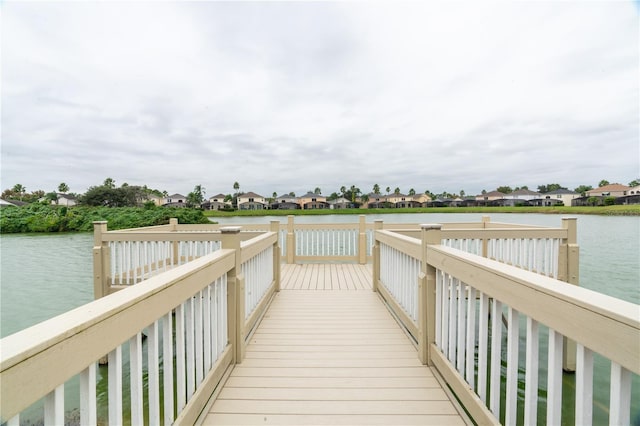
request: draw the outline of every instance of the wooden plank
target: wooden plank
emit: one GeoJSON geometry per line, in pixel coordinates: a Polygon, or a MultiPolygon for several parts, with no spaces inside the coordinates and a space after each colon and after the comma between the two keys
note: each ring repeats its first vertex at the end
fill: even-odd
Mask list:
{"type": "MultiPolygon", "coordinates": [[[[271,359],[259,358],[245,359],[242,364],[243,367],[272,367],[281,368],[286,367],[295,368],[299,367],[316,368],[324,367],[357,368],[413,367],[419,367],[423,364],[415,357],[413,358],[389,359],[370,359],[366,358],[356,359],[271,359]]],[[[361,353],[361,357],[366,357],[366,353],[361,353]]]]}
{"type": "Polygon", "coordinates": [[[416,414],[428,414],[449,415],[458,414],[450,401],[334,401],[298,401],[292,400],[280,401],[258,400],[233,400],[217,399],[210,412],[217,413],[253,413],[276,414],[318,414],[347,415],[351,414],[372,415],[396,415],[409,413],[416,414]]]}
{"type": "Polygon", "coordinates": [[[356,425],[412,425],[437,426],[460,425],[465,424],[459,416],[455,415],[416,415],[412,414],[398,415],[379,415],[375,416],[363,415],[288,415],[236,414],[216,413],[207,417],[203,425],[244,425],[253,424],[276,425],[356,425]]]}
{"type": "Polygon", "coordinates": [[[448,397],[442,389],[434,388],[380,388],[376,389],[370,388],[292,388],[259,388],[231,387],[227,386],[220,392],[219,399],[252,400],[301,400],[334,401],[338,400],[351,401],[448,401],[448,397]]]}
{"type": "Polygon", "coordinates": [[[354,368],[350,367],[344,368],[335,367],[319,368],[306,368],[302,367],[290,368],[275,368],[245,367],[241,364],[235,367],[231,377],[382,377],[429,377],[433,374],[425,367],[397,367],[375,368],[354,368]]]}
{"type": "Polygon", "coordinates": [[[434,376],[428,377],[389,377],[385,378],[377,377],[346,377],[341,378],[325,377],[243,377],[235,376],[228,379],[225,386],[235,387],[302,388],[374,388],[378,389],[391,388],[440,388],[440,384],[434,376]]]}

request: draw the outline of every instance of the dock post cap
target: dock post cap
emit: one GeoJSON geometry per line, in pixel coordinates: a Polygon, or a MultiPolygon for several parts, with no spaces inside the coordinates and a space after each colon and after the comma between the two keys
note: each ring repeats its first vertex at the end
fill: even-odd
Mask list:
{"type": "Polygon", "coordinates": [[[225,227],[221,227],[220,229],[220,232],[224,234],[233,234],[238,233],[240,232],[242,227],[240,226],[229,226],[225,227]]]}
{"type": "Polygon", "coordinates": [[[105,220],[101,220],[99,221],[95,221],[91,222],[95,225],[96,224],[106,224],[109,222],[105,220]]]}
{"type": "Polygon", "coordinates": [[[421,224],[421,229],[427,230],[434,229],[440,229],[442,228],[442,224],[421,224]]]}

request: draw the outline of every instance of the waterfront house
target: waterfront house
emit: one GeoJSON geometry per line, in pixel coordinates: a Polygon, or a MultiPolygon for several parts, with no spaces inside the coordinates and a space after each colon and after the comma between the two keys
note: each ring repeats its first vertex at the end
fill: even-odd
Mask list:
{"type": "Polygon", "coordinates": [[[368,196],[368,200],[366,204],[365,203],[366,208],[380,208],[395,207],[388,203],[387,196],[381,194],[370,193],[368,196]]]}
{"type": "Polygon", "coordinates": [[[501,201],[505,198],[506,194],[498,191],[493,191],[478,195],[475,197],[479,206],[496,206],[500,205],[501,201]]]}
{"type": "Polygon", "coordinates": [[[237,196],[238,210],[260,210],[267,209],[268,205],[266,198],[262,196],[253,192],[249,192],[237,196]]]}
{"type": "Polygon", "coordinates": [[[275,199],[273,203],[271,203],[270,208],[276,210],[295,210],[301,208],[297,201],[296,197],[289,194],[283,194],[275,199]]]}
{"type": "Polygon", "coordinates": [[[208,201],[204,202],[201,206],[204,210],[222,210],[231,209],[232,205],[230,201],[225,201],[226,195],[221,193],[216,195],[209,198],[208,201]]]}
{"type": "Polygon", "coordinates": [[[309,209],[328,209],[329,205],[326,200],[326,197],[319,194],[317,194],[310,192],[298,198],[298,203],[302,209],[308,210],[309,209]]]}
{"type": "Polygon", "coordinates": [[[586,197],[622,197],[630,194],[628,193],[632,188],[628,186],[615,183],[596,188],[586,192],[586,197]]]}
{"type": "Polygon", "coordinates": [[[540,198],[541,194],[527,189],[519,189],[508,194],[507,193],[501,203],[502,206],[509,206],[513,207],[515,206],[532,205],[534,200],[540,198]]]}
{"type": "Polygon", "coordinates": [[[343,197],[339,197],[338,199],[332,200],[327,201],[330,209],[342,209],[353,208],[354,204],[349,200],[343,197]]]}
{"type": "Polygon", "coordinates": [[[546,193],[540,194],[540,198],[532,200],[534,206],[553,206],[558,205],[571,206],[573,200],[580,197],[579,193],[566,189],[560,189],[546,193]]]}
{"type": "Polygon", "coordinates": [[[178,193],[174,194],[166,197],[164,201],[163,206],[168,207],[186,207],[186,197],[178,193]]]}

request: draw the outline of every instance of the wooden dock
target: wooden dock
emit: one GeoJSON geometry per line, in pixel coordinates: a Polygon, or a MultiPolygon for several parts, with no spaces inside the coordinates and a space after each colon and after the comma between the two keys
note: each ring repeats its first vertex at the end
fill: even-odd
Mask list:
{"type": "Polygon", "coordinates": [[[307,264],[303,265],[282,265],[282,290],[277,294],[258,328],[250,338],[244,361],[235,367],[211,408],[203,424],[214,425],[234,424],[343,425],[364,424],[423,425],[456,425],[465,423],[429,367],[420,364],[415,347],[386,308],[377,294],[371,291],[371,269],[368,265],[338,264],[307,264]]]}

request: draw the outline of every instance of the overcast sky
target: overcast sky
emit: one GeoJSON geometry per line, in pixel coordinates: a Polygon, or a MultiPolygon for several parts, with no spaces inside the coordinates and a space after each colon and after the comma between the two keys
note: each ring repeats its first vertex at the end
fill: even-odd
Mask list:
{"type": "Polygon", "coordinates": [[[1,151],[1,189],[20,183],[28,190],[53,191],[63,181],[77,194],[112,177],[118,186],[126,183],[186,194],[200,183],[209,195],[233,192],[233,183],[265,196],[293,191],[299,195],[320,186],[325,195],[352,184],[369,193],[375,183],[392,189],[475,194],[504,185],[517,186],[559,183],[572,189],[581,184],[596,185],[602,179],[625,184],[640,176],[638,3],[633,1],[571,2],[214,2],[2,2],[1,151]]]}

